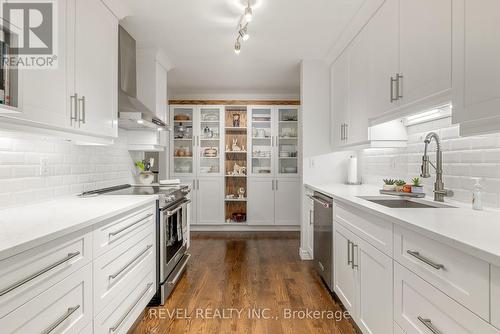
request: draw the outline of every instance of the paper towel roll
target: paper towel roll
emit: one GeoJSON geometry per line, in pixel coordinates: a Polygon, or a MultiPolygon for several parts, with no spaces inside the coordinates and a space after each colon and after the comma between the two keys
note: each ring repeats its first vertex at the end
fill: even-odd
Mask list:
{"type": "Polygon", "coordinates": [[[358,173],[357,162],[357,157],[355,156],[350,156],[349,159],[348,166],[348,170],[347,183],[350,184],[354,184],[358,183],[358,178],[357,171],[358,173]]]}

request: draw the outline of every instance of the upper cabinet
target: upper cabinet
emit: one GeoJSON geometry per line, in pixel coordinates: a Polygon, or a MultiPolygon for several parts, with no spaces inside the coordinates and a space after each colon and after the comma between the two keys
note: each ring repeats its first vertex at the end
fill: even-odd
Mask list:
{"type": "Polygon", "coordinates": [[[400,130],[383,132],[372,132],[369,125],[378,124],[403,116],[409,113],[450,101],[451,97],[451,0],[425,0],[421,1],[401,0],[386,0],[332,65],[331,75],[332,91],[332,144],[335,149],[376,143],[387,143],[391,146],[401,146],[400,138],[393,134],[400,134],[400,130]],[[377,138],[374,133],[383,135],[377,138]]]}
{"type": "Polygon", "coordinates": [[[37,126],[98,137],[109,138],[117,137],[117,107],[118,35],[118,20],[100,0],[65,0],[56,2],[58,25],[56,30],[58,66],[54,69],[19,69],[19,113],[6,116],[20,121],[31,126],[37,126]]]}
{"type": "Polygon", "coordinates": [[[460,135],[474,135],[500,131],[500,47],[500,2],[496,0],[453,0],[453,123],[460,123],[460,135]]]}
{"type": "Polygon", "coordinates": [[[158,49],[137,49],[137,79],[138,83],[137,88],[137,98],[143,103],[161,120],[169,125],[170,119],[168,109],[167,86],[167,68],[158,58],[158,49]]]}

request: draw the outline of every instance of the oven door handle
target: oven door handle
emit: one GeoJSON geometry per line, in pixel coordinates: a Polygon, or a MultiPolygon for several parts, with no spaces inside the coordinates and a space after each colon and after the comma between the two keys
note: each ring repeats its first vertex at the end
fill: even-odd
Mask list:
{"type": "Polygon", "coordinates": [[[191,201],[190,199],[186,199],[179,203],[178,207],[172,210],[166,210],[167,217],[169,217],[173,215],[180,210],[181,210],[183,205],[191,203],[191,201]]]}

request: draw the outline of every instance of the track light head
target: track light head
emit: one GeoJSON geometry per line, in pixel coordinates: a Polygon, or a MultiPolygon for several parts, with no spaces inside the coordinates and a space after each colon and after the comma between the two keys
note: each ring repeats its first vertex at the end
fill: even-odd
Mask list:
{"type": "Polygon", "coordinates": [[[235,54],[238,54],[236,55],[240,54],[241,50],[241,44],[239,40],[239,37],[236,41],[236,42],[234,46],[234,50],[235,54]]]}
{"type": "Polygon", "coordinates": [[[247,41],[250,37],[250,35],[248,33],[247,25],[243,26],[245,27],[240,28],[239,32],[238,32],[243,41],[247,41]]]}
{"type": "Polygon", "coordinates": [[[245,12],[244,17],[245,15],[246,22],[251,22],[253,18],[253,14],[252,7],[251,9],[249,2],[246,8],[245,7],[245,12]]]}

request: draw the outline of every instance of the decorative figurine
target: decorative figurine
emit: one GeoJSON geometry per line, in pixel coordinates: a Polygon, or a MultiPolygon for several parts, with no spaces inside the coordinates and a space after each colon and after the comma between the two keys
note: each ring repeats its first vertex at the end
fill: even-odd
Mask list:
{"type": "Polygon", "coordinates": [[[233,127],[240,127],[240,114],[233,114],[233,127]]]}
{"type": "Polygon", "coordinates": [[[232,142],[232,151],[237,152],[241,151],[241,149],[237,144],[237,139],[233,139],[232,142]]]}
{"type": "Polygon", "coordinates": [[[238,198],[240,199],[244,199],[245,191],[246,190],[242,187],[241,186],[238,190],[238,198]]]}

